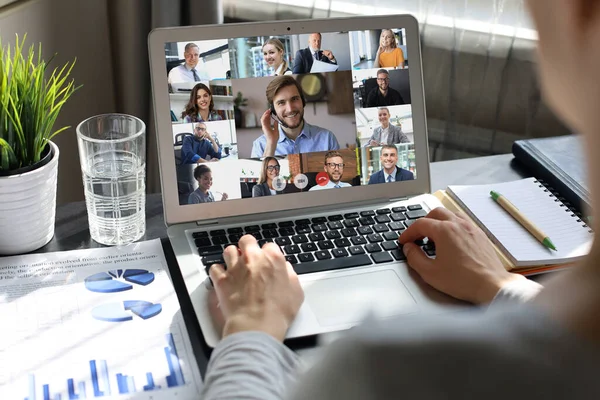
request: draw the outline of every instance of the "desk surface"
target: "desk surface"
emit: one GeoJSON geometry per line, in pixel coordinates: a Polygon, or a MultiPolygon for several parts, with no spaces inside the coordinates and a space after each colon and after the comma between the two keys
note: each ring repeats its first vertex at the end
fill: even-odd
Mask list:
{"type": "MultiPolygon", "coordinates": [[[[453,184],[479,184],[500,182],[518,179],[528,176],[514,161],[512,154],[431,163],[432,193],[453,184]]],[[[85,202],[77,202],[62,205],[57,208],[55,231],[55,235],[51,242],[35,252],[47,252],[73,250],[86,248],[103,247],[90,239],[85,202]]],[[[181,275],[178,268],[170,268],[174,286],[176,290],[198,363],[203,375],[206,368],[207,358],[199,327],[181,275]]],[[[162,199],[160,194],[152,194],[147,196],[146,213],[146,233],[142,240],[160,238],[162,243],[169,266],[177,265],[166,232],[166,228],[163,217],[162,199]]],[[[293,346],[299,348],[313,348],[316,342],[314,338],[296,341],[293,346]]]]}

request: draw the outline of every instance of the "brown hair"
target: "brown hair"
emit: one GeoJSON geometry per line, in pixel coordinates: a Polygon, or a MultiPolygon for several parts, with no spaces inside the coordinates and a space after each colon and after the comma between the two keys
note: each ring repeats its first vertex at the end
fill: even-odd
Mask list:
{"type": "Polygon", "coordinates": [[[392,42],[390,46],[392,48],[396,48],[397,46],[394,32],[390,29],[382,29],[380,36],[380,39],[382,34],[387,31],[391,33],[394,40],[392,42]]]}
{"type": "Polygon", "coordinates": [[[181,117],[190,116],[192,120],[192,122],[196,122],[196,118],[199,112],[199,108],[197,102],[198,93],[200,90],[204,90],[208,93],[210,97],[209,110],[209,114],[213,112],[214,106],[214,102],[213,98],[212,93],[209,87],[202,83],[197,83],[191,91],[189,100],[185,107],[184,111],[182,113],[181,117]]]}
{"type": "Polygon", "coordinates": [[[327,164],[327,160],[331,158],[338,157],[343,158],[342,154],[339,151],[335,150],[331,150],[333,151],[328,151],[325,155],[324,160],[324,164],[327,164]]]}
{"type": "Polygon", "coordinates": [[[388,75],[389,78],[389,71],[386,69],[382,69],[384,68],[377,70],[376,76],[378,76],[380,74],[384,74],[388,75]]]}
{"type": "Polygon", "coordinates": [[[281,69],[283,74],[288,68],[288,63],[285,58],[285,49],[283,44],[279,39],[273,38],[268,38],[270,39],[266,40],[261,49],[264,49],[265,46],[269,44],[274,46],[277,50],[281,52],[282,59],[282,63],[283,67],[281,69]]]}
{"type": "Polygon", "coordinates": [[[396,153],[397,156],[398,154],[398,150],[396,146],[394,145],[388,144],[386,144],[382,146],[381,150],[383,153],[383,150],[388,149],[394,149],[396,153]]]}
{"type": "Polygon", "coordinates": [[[391,114],[388,107],[378,107],[378,111],[381,110],[386,110],[388,114],[388,115],[392,115],[391,114]]]}
{"type": "Polygon", "coordinates": [[[291,86],[295,86],[299,94],[303,100],[304,105],[304,98],[302,94],[302,89],[299,83],[292,76],[286,75],[282,75],[274,78],[268,85],[266,89],[266,95],[268,103],[271,105],[273,104],[273,100],[276,95],[278,91],[285,87],[291,86]]]}
{"type": "Polygon", "coordinates": [[[260,176],[258,182],[258,184],[263,184],[261,183],[267,182],[267,169],[268,165],[271,160],[275,160],[277,162],[277,166],[281,166],[280,165],[276,157],[268,156],[263,159],[262,167],[260,176]]]}

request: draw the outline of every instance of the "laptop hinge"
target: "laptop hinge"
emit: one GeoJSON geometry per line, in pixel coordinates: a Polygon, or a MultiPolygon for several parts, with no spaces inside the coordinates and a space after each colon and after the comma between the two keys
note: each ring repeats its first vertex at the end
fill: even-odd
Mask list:
{"type": "Polygon", "coordinates": [[[402,197],[391,198],[390,197],[389,202],[394,202],[407,200],[410,198],[406,196],[404,196],[402,197]]]}
{"type": "Polygon", "coordinates": [[[216,225],[218,224],[218,220],[205,220],[201,221],[196,221],[196,224],[199,226],[207,226],[216,225]]]}

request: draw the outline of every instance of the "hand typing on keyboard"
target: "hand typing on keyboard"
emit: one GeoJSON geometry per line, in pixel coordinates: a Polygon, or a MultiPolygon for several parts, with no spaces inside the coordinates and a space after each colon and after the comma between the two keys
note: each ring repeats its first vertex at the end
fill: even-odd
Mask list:
{"type": "Polygon", "coordinates": [[[209,271],[224,319],[223,337],[242,331],[264,331],[282,342],[290,325],[297,314],[304,299],[304,295],[297,276],[290,264],[286,260],[278,245],[271,243],[266,243],[261,250],[255,237],[246,234],[239,240],[238,247],[228,246],[222,254],[227,267],[221,264],[213,264],[209,271]]]}
{"type": "Polygon", "coordinates": [[[439,290],[457,298],[479,304],[490,302],[503,285],[514,279],[525,279],[523,276],[506,271],[491,244],[483,231],[472,223],[463,214],[455,214],[444,208],[438,208],[431,211],[427,216],[416,221],[405,231],[401,234],[399,241],[407,258],[409,265],[429,284],[439,290]],[[436,259],[430,259],[416,242],[426,237],[434,242],[436,250],[436,259]]]}

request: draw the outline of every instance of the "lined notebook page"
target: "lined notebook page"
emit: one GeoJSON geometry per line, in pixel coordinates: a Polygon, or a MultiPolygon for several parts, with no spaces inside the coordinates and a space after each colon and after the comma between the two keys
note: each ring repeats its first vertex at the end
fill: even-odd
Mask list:
{"type": "Polygon", "coordinates": [[[447,192],[484,230],[493,241],[500,247],[516,266],[532,266],[548,264],[560,264],[572,262],[588,253],[594,235],[587,226],[541,184],[534,177],[521,180],[497,184],[464,186],[449,186],[447,192]],[[511,202],[552,240],[558,251],[549,250],[537,240],[507,212],[490,197],[490,190],[497,191],[511,202]]]}

